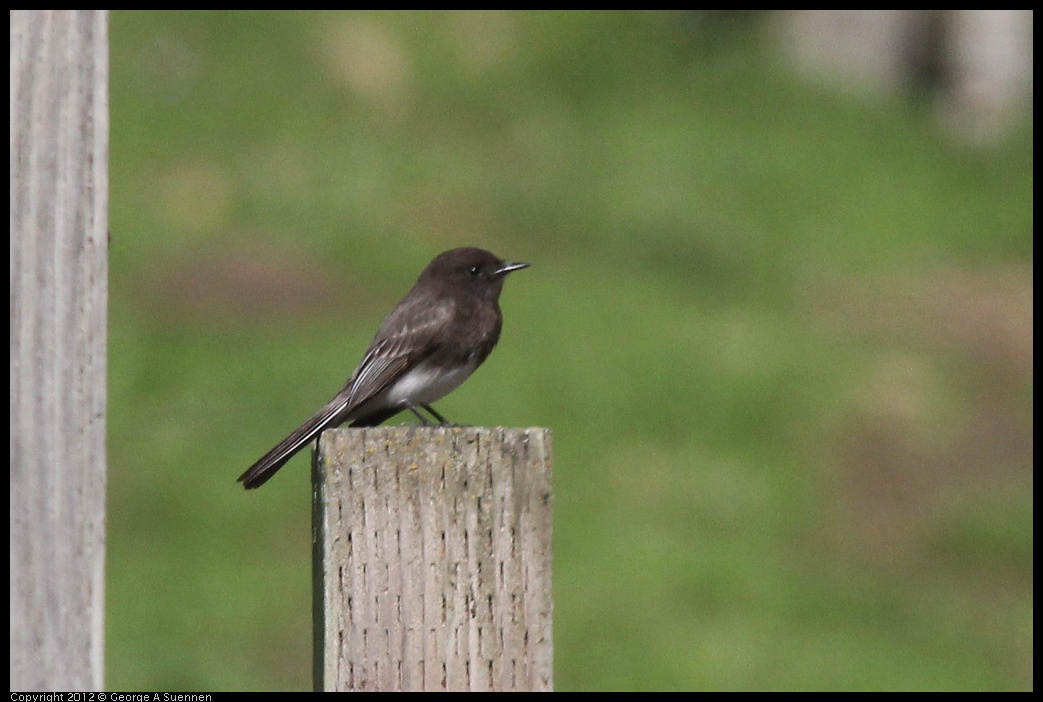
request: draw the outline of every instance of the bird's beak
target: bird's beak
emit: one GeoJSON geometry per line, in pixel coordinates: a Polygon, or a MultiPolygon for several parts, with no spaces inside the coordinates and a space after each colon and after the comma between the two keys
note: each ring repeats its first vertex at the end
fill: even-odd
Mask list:
{"type": "Polygon", "coordinates": [[[506,262],[496,270],[496,275],[503,276],[511,272],[529,267],[530,263],[518,262],[506,262]]]}

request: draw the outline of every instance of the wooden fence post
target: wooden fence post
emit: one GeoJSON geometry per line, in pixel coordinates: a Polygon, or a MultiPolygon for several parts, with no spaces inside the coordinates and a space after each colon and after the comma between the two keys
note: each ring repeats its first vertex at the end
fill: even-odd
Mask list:
{"type": "Polygon", "coordinates": [[[13,691],[83,691],[103,689],[105,470],[108,142],[108,36],[106,11],[15,10],[10,13],[11,60],[10,145],[10,500],[11,687],[13,691]]]}
{"type": "Polygon", "coordinates": [[[551,548],[552,491],[549,429],[381,427],[325,431],[314,460],[315,680],[317,690],[552,690],[552,649],[551,548]]]}

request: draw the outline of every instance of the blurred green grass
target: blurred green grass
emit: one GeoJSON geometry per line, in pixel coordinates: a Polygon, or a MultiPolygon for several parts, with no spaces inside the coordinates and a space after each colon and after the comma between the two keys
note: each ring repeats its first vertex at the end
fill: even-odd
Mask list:
{"type": "Polygon", "coordinates": [[[963,150],[938,135],[926,113],[895,100],[870,105],[802,85],[785,72],[758,22],[698,23],[686,12],[127,12],[112,13],[110,429],[107,685],[112,689],[311,689],[310,520],[307,458],[298,458],[263,491],[245,495],[234,477],[340,387],[384,316],[435,253],[472,244],[534,265],[505,286],[502,344],[479,373],[438,408],[461,423],[552,427],[555,457],[555,683],[558,690],[797,689],[1030,689],[1032,685],[1032,136],[1029,126],[993,152],[963,150]]]}

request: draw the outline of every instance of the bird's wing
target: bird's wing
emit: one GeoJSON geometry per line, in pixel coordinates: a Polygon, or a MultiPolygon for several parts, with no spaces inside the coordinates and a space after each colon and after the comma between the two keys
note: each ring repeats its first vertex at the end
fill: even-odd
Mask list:
{"type": "MultiPolygon", "coordinates": [[[[381,393],[404,374],[436,350],[440,342],[441,335],[431,331],[445,326],[453,311],[452,302],[447,300],[432,304],[419,300],[412,301],[407,299],[389,315],[345,387],[312,417],[262,457],[238,479],[248,488],[260,487],[294,455],[326,428],[340,424],[358,408],[381,393]],[[389,333],[394,329],[402,330],[396,333],[389,333]]],[[[385,407],[383,411],[362,419],[362,425],[368,425],[390,417],[385,407]]]]}
{"type": "Polygon", "coordinates": [[[434,304],[417,299],[404,301],[385,321],[345,388],[347,392],[347,406],[353,409],[374,398],[435,351],[442,337],[435,330],[444,329],[453,312],[452,301],[444,299],[434,304]]]}

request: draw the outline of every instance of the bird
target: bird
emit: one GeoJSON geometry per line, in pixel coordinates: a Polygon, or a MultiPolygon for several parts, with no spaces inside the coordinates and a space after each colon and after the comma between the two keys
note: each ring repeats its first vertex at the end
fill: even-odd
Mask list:
{"type": "Polygon", "coordinates": [[[413,412],[425,426],[431,423],[419,410],[424,409],[441,425],[450,425],[431,405],[461,385],[487,358],[500,339],[502,321],[499,299],[507,274],[530,266],[522,262],[507,262],[483,249],[463,246],[439,254],[426,267],[408,293],[386,317],[355,370],[341,390],[317,412],[254,463],[238,479],[246,489],[256,489],[269,480],[291,458],[326,429],[348,422],[351,427],[372,427],[407,409],[413,412]]]}

